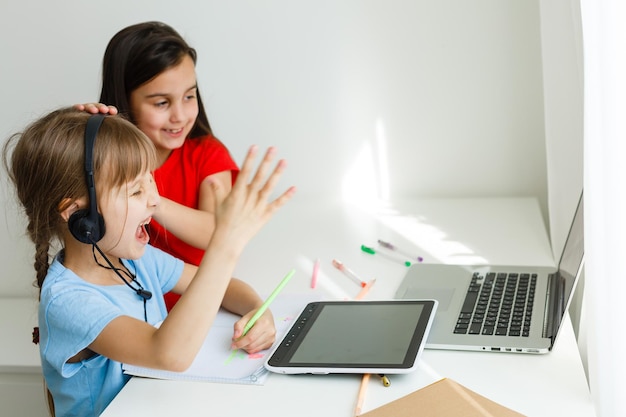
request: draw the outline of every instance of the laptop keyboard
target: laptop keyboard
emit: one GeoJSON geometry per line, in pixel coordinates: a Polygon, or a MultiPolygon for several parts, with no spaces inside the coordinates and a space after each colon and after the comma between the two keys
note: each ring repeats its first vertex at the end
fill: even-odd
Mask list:
{"type": "Polygon", "coordinates": [[[491,272],[482,277],[477,272],[473,276],[454,330],[455,334],[505,335],[514,336],[529,337],[531,318],[536,286],[537,274],[519,273],[495,273],[491,272]]]}

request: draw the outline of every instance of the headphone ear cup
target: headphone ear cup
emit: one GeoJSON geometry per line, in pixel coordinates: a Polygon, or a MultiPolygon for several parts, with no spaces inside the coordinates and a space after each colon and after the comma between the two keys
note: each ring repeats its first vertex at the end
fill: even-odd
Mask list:
{"type": "Polygon", "coordinates": [[[68,227],[72,235],[80,242],[88,244],[93,244],[101,240],[105,233],[105,227],[104,220],[101,214],[97,213],[95,220],[90,218],[88,209],[81,209],[72,214],[68,220],[68,227]]]}

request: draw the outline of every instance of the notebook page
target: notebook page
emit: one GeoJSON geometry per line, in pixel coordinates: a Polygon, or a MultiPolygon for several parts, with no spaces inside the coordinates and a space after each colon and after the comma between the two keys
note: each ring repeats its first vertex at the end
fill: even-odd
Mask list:
{"type": "MultiPolygon", "coordinates": [[[[200,381],[226,383],[263,385],[269,375],[263,364],[271,348],[254,354],[249,354],[242,350],[234,350],[230,348],[234,324],[240,317],[224,310],[220,310],[198,354],[189,368],[183,372],[174,372],[141,367],[123,364],[123,369],[126,374],[137,376],[161,379],[200,381]]],[[[284,335],[298,315],[308,302],[318,299],[311,294],[303,294],[293,295],[285,294],[277,296],[270,308],[274,317],[277,334],[275,343],[279,343],[284,335]]]]}

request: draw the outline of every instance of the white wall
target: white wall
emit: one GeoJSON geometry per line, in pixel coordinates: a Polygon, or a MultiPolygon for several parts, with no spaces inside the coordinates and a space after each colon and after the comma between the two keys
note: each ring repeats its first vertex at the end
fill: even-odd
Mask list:
{"type": "Polygon", "coordinates": [[[562,250],[583,184],[583,73],[582,30],[579,0],[541,0],[540,6],[542,41],[542,50],[546,143],[548,166],[548,177],[550,225],[554,256],[558,258],[562,250]]]}
{"type": "MultiPolygon", "coordinates": [[[[544,83],[544,97],[546,141],[548,168],[548,202],[550,218],[549,226],[553,247],[553,253],[556,258],[560,256],[583,184],[583,60],[581,12],[579,0],[541,0],[540,5],[544,83]]],[[[584,301],[585,275],[583,271],[569,311],[578,341],[584,368],[587,373],[586,320],[583,307],[584,301]]]]}
{"type": "MultiPolygon", "coordinates": [[[[37,116],[56,107],[98,99],[101,57],[109,37],[124,26],[144,20],[162,20],[176,27],[199,52],[198,80],[215,133],[227,144],[239,162],[249,144],[276,145],[291,165],[285,183],[298,185],[299,197],[336,198],[359,187],[350,181],[358,180],[379,197],[406,195],[421,197],[537,195],[547,216],[547,179],[541,53],[540,9],[538,1],[466,0],[316,0],[164,1],[148,0],[93,2],[74,0],[55,2],[27,0],[9,3],[5,0],[0,7],[0,46],[1,68],[0,136],[2,140],[37,116]]],[[[0,205],[4,214],[0,221],[0,295],[33,294],[32,252],[17,216],[13,196],[2,191],[0,205]]],[[[1,173],[2,187],[6,192],[6,174],[1,173]]]]}

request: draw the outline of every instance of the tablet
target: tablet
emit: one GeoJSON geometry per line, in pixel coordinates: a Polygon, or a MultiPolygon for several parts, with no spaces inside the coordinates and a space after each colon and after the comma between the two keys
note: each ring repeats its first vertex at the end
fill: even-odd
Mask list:
{"type": "Polygon", "coordinates": [[[265,363],[265,367],[272,372],[288,374],[371,373],[397,374],[411,372],[417,365],[417,360],[423,349],[432,323],[437,306],[437,300],[385,300],[383,301],[322,301],[309,303],[304,309],[280,343],[276,344],[265,363]]]}

